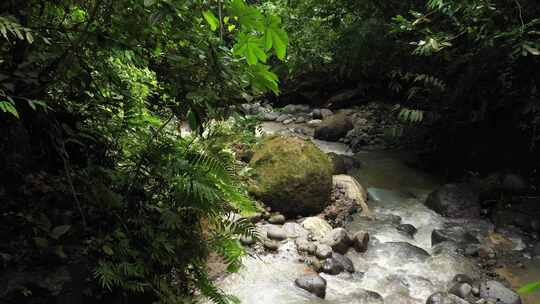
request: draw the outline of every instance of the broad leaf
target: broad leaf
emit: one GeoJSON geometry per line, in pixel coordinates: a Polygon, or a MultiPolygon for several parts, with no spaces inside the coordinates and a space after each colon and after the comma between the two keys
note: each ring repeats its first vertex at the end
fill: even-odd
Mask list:
{"type": "Polygon", "coordinates": [[[524,294],[529,293],[540,290],[540,281],[536,282],[530,283],[518,289],[518,293],[520,293],[524,294]]]}
{"type": "Polygon", "coordinates": [[[277,56],[280,60],[284,60],[286,54],[287,46],[289,42],[287,34],[281,27],[281,20],[279,17],[270,15],[266,18],[264,35],[263,37],[265,48],[268,52],[273,46],[277,56]]]}
{"type": "Polygon", "coordinates": [[[278,82],[278,78],[276,74],[271,71],[269,66],[261,64],[256,65],[252,66],[251,71],[252,72],[251,79],[251,84],[256,91],[264,92],[270,90],[276,94],[280,93],[279,92],[278,82]]]}
{"type": "Polygon", "coordinates": [[[244,0],[231,0],[228,10],[229,14],[230,15],[237,18],[239,24],[249,30],[253,30],[262,31],[264,27],[263,22],[263,17],[261,12],[257,8],[251,7],[246,4],[244,0]]]}
{"type": "Polygon", "coordinates": [[[219,25],[219,21],[213,13],[212,11],[208,10],[203,12],[203,16],[207,22],[210,26],[212,31],[218,30],[217,29],[219,25]]]}
{"type": "Polygon", "coordinates": [[[50,237],[54,239],[58,239],[70,230],[71,226],[69,225],[60,225],[62,226],[58,226],[53,229],[50,234],[50,237]]]}
{"type": "Polygon", "coordinates": [[[238,56],[242,56],[246,58],[249,65],[255,65],[260,61],[265,63],[267,59],[267,55],[263,48],[263,45],[258,37],[243,33],[239,33],[237,42],[234,46],[233,53],[238,56]]]}

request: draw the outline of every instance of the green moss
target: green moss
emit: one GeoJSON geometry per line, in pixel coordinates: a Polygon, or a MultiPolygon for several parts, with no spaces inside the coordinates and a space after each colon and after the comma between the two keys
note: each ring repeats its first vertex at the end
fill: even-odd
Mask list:
{"type": "Polygon", "coordinates": [[[255,169],[254,179],[256,183],[250,188],[253,194],[275,210],[286,214],[295,215],[299,214],[304,215],[317,213],[323,210],[329,200],[332,183],[333,166],[331,160],[311,142],[295,137],[269,137],[258,146],[250,163],[251,167],[255,169]]]}

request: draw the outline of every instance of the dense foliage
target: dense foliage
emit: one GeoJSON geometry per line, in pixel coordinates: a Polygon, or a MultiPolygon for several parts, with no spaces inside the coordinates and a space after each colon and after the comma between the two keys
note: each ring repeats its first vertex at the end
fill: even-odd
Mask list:
{"type": "Polygon", "coordinates": [[[72,1],[11,0],[0,3],[0,90],[2,171],[1,212],[6,218],[1,225],[3,243],[0,248],[4,274],[23,274],[1,297],[14,302],[53,302],[57,295],[71,303],[80,302],[155,301],[166,303],[191,303],[195,294],[201,293],[220,304],[233,300],[214,287],[207,276],[206,259],[211,252],[219,254],[230,271],[235,271],[245,253],[238,241],[240,235],[257,236],[250,222],[230,217],[231,213],[247,214],[256,210],[254,202],[246,196],[232,144],[252,138],[253,129],[238,119],[225,123],[217,120],[230,112],[229,106],[269,91],[278,94],[278,79],[267,62],[286,58],[288,38],[277,15],[264,13],[242,0],[222,1],[112,0],[72,1]],[[49,277],[47,281],[67,281],[74,285],[58,295],[35,272],[38,268],[47,274],[66,269],[68,278],[49,277]],[[194,131],[190,134],[183,133],[186,123],[194,131]]]}

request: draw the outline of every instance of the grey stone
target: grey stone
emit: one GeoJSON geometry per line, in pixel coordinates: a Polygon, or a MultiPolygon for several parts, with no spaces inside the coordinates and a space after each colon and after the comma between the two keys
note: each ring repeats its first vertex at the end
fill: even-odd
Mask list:
{"type": "Polygon", "coordinates": [[[355,270],[353,262],[347,257],[341,254],[337,253],[334,252],[332,255],[332,259],[336,260],[339,263],[343,266],[344,270],[350,273],[354,273],[355,270]]]}
{"type": "Polygon", "coordinates": [[[270,112],[268,113],[264,113],[262,117],[263,120],[266,121],[275,121],[279,116],[279,114],[275,112],[270,112]]]}
{"type": "Polygon", "coordinates": [[[268,220],[268,222],[272,224],[276,224],[281,225],[285,223],[285,216],[284,216],[280,214],[274,214],[276,215],[272,215],[268,220]]]}
{"type": "Polygon", "coordinates": [[[323,108],[325,109],[321,109],[320,111],[322,119],[323,119],[332,115],[333,115],[333,112],[329,109],[323,108]]]}
{"type": "Polygon", "coordinates": [[[322,120],[318,119],[312,119],[314,120],[309,120],[307,123],[307,125],[311,127],[315,127],[321,124],[322,122],[322,120]]]}
{"type": "Polygon", "coordinates": [[[282,114],[280,115],[276,118],[277,123],[278,122],[283,122],[291,117],[289,114],[282,114]]]}
{"type": "Polygon", "coordinates": [[[354,235],[352,239],[352,244],[354,248],[357,252],[363,252],[367,251],[370,238],[369,233],[368,233],[364,231],[359,231],[354,234],[354,235]]]}
{"type": "Polygon", "coordinates": [[[479,242],[477,238],[462,227],[457,226],[455,227],[441,229],[437,229],[433,230],[431,237],[432,245],[433,246],[446,241],[450,241],[461,245],[478,244],[479,242]]]}
{"type": "Polygon", "coordinates": [[[469,302],[456,296],[455,295],[444,292],[438,292],[433,294],[427,299],[426,304],[470,304],[469,302]]]}
{"type": "Polygon", "coordinates": [[[271,240],[264,240],[263,243],[264,248],[265,248],[270,251],[277,251],[279,248],[279,243],[275,241],[271,240]]]}
{"type": "Polygon", "coordinates": [[[336,259],[332,257],[325,259],[322,265],[322,272],[333,275],[336,275],[344,271],[344,266],[341,262],[336,259]]]}
{"type": "Polygon", "coordinates": [[[480,286],[480,296],[485,299],[494,301],[498,304],[520,304],[522,303],[519,295],[499,282],[495,281],[489,281],[483,282],[480,286]]]}
{"type": "Polygon", "coordinates": [[[456,283],[449,291],[450,293],[455,295],[463,299],[465,299],[471,294],[472,290],[472,286],[468,283],[456,283]]]}
{"type": "Polygon", "coordinates": [[[290,124],[296,121],[295,120],[294,118],[290,118],[285,120],[284,119],[283,124],[288,125],[286,124],[290,124]]]}
{"type": "Polygon", "coordinates": [[[323,244],[319,244],[315,247],[317,247],[315,255],[319,258],[321,259],[325,259],[331,257],[332,255],[332,249],[330,246],[323,244]]]}
{"type": "Polygon", "coordinates": [[[332,229],[332,226],[325,220],[321,218],[317,217],[309,217],[303,220],[301,224],[301,225],[311,233],[314,239],[318,240],[322,240],[332,229]]]}
{"type": "Polygon", "coordinates": [[[344,254],[346,253],[351,244],[351,239],[347,232],[344,228],[335,228],[326,235],[322,241],[322,243],[328,245],[332,247],[333,251],[344,254]]]}
{"type": "Polygon", "coordinates": [[[401,232],[407,236],[411,238],[413,238],[417,231],[417,230],[413,225],[409,224],[400,224],[397,228],[397,230],[401,232]]]}
{"type": "Polygon", "coordinates": [[[479,193],[469,186],[464,184],[446,184],[429,195],[426,201],[426,206],[427,206],[443,216],[455,218],[471,218],[478,217],[480,214],[479,193]]]}
{"type": "Polygon", "coordinates": [[[298,252],[302,253],[304,252],[310,254],[314,254],[316,251],[316,245],[312,242],[311,242],[304,238],[299,238],[295,240],[295,244],[297,248],[298,252]]]}
{"type": "Polygon", "coordinates": [[[285,240],[287,238],[287,234],[283,228],[276,226],[268,226],[267,228],[266,226],[267,232],[267,236],[269,239],[281,241],[281,240],[285,240]]]}
{"type": "Polygon", "coordinates": [[[299,287],[311,293],[312,293],[321,298],[325,298],[326,292],[326,280],[317,274],[308,274],[298,278],[295,280],[295,284],[299,287]]]}
{"type": "Polygon", "coordinates": [[[282,226],[283,230],[287,233],[287,237],[293,239],[301,237],[306,238],[308,237],[309,233],[309,231],[308,231],[299,224],[294,222],[287,222],[282,226]]]}

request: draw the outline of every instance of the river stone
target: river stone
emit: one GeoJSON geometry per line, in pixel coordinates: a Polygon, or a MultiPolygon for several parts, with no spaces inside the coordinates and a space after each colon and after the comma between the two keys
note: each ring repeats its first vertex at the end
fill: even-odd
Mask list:
{"type": "Polygon", "coordinates": [[[283,114],[279,115],[276,119],[277,122],[283,122],[291,117],[293,117],[289,114],[283,114]]]}
{"type": "Polygon", "coordinates": [[[285,223],[285,216],[284,216],[280,214],[274,214],[276,215],[272,215],[268,220],[268,222],[272,224],[276,224],[281,225],[285,223]]]}
{"type": "Polygon", "coordinates": [[[270,239],[280,241],[284,240],[287,238],[287,234],[283,228],[276,226],[268,226],[266,227],[267,233],[267,237],[270,239]]]}
{"type": "Polygon", "coordinates": [[[415,237],[414,236],[417,232],[417,230],[413,225],[409,224],[400,224],[397,228],[397,230],[409,237],[411,238],[415,237]]]}
{"type": "Polygon", "coordinates": [[[532,251],[532,256],[535,257],[540,257],[540,242],[538,242],[534,247],[532,251]]]}
{"type": "Polygon", "coordinates": [[[479,240],[473,235],[467,231],[462,227],[457,226],[455,227],[440,229],[436,229],[432,231],[431,238],[432,246],[433,246],[446,241],[450,241],[465,246],[471,244],[478,244],[479,240]]]}
{"type": "Polygon", "coordinates": [[[352,244],[356,251],[361,253],[367,251],[370,237],[369,238],[369,233],[364,231],[359,231],[354,234],[354,235],[352,239],[352,244]]]}
{"type": "Polygon", "coordinates": [[[479,193],[469,186],[464,184],[447,184],[432,192],[428,197],[425,204],[431,209],[444,216],[454,218],[473,218],[481,216],[480,215],[479,193]]]}
{"type": "Polygon", "coordinates": [[[341,138],[345,136],[349,130],[353,128],[352,122],[346,113],[339,113],[326,118],[325,118],[321,124],[315,128],[314,138],[318,139],[330,141],[337,141],[341,138]]]}
{"type": "Polygon", "coordinates": [[[346,253],[351,244],[351,240],[349,235],[347,231],[343,228],[335,228],[326,235],[322,241],[322,243],[330,246],[333,251],[344,254],[346,253]]]}
{"type": "Polygon", "coordinates": [[[334,114],[332,110],[325,108],[324,108],[320,110],[321,112],[321,118],[324,119],[334,114]]]}
{"type": "Polygon", "coordinates": [[[332,249],[330,246],[323,244],[318,244],[317,247],[315,255],[319,258],[321,259],[325,259],[331,256],[332,256],[332,249]]]}
{"type": "Polygon", "coordinates": [[[471,285],[473,284],[473,282],[472,278],[465,274],[456,274],[452,280],[453,282],[460,283],[467,283],[471,285]]]}
{"type": "Polygon", "coordinates": [[[332,227],[328,222],[321,218],[317,217],[308,217],[301,223],[302,227],[303,227],[311,233],[312,237],[316,240],[322,240],[332,229],[332,227]]]}
{"type": "Polygon", "coordinates": [[[312,242],[311,242],[304,238],[298,238],[295,240],[295,244],[297,248],[297,251],[301,253],[304,252],[310,254],[314,254],[316,251],[316,245],[312,242]]]}
{"type": "Polygon", "coordinates": [[[333,275],[336,275],[344,271],[344,265],[338,260],[332,257],[325,259],[322,265],[322,272],[333,275]]]}
{"type": "Polygon", "coordinates": [[[494,301],[498,304],[520,304],[522,303],[519,295],[499,282],[495,281],[489,281],[483,282],[480,286],[480,296],[485,299],[494,301]]]}
{"type": "Polygon", "coordinates": [[[355,270],[353,262],[347,257],[341,254],[335,252],[333,253],[332,254],[332,258],[338,262],[343,266],[344,270],[350,273],[354,273],[355,270]]]}
{"type": "Polygon", "coordinates": [[[264,240],[263,243],[264,248],[270,251],[277,251],[279,248],[279,243],[275,241],[271,240],[264,240]]]}
{"type": "Polygon", "coordinates": [[[312,293],[321,298],[325,298],[326,292],[326,280],[314,272],[313,274],[308,274],[298,278],[295,280],[295,284],[299,287],[311,293],[312,293]]]}
{"type": "Polygon", "coordinates": [[[286,125],[290,124],[294,122],[295,122],[296,119],[294,118],[290,118],[285,120],[282,122],[282,123],[286,125]]]}
{"type": "Polygon", "coordinates": [[[438,292],[433,294],[427,299],[426,304],[470,304],[469,302],[463,299],[462,299],[455,295],[444,292],[438,292]]]}
{"type": "Polygon", "coordinates": [[[332,177],[333,167],[329,157],[310,141],[290,136],[286,137],[274,136],[263,141],[255,150],[249,166],[254,170],[253,181],[249,189],[251,194],[276,211],[287,216],[291,216],[317,214],[323,211],[329,203],[332,186],[332,177]]]}
{"type": "Polygon", "coordinates": [[[266,121],[274,121],[279,117],[279,113],[274,112],[270,112],[268,113],[264,113],[262,117],[263,120],[266,121]]]}
{"type": "Polygon", "coordinates": [[[468,283],[456,283],[449,291],[450,293],[455,295],[463,299],[465,299],[471,294],[472,290],[472,286],[468,283]]]}
{"type": "Polygon", "coordinates": [[[313,127],[319,126],[322,122],[322,120],[318,119],[312,119],[314,120],[309,120],[307,123],[308,126],[313,127]]]}
{"type": "Polygon", "coordinates": [[[287,222],[282,226],[283,230],[287,233],[287,237],[289,238],[293,238],[293,239],[301,237],[306,238],[308,237],[309,231],[304,228],[299,224],[294,222],[287,222]]]}
{"type": "Polygon", "coordinates": [[[300,104],[298,105],[292,104],[290,104],[283,107],[282,111],[285,113],[293,114],[300,113],[307,113],[311,110],[310,109],[309,105],[304,105],[300,104]]]}

